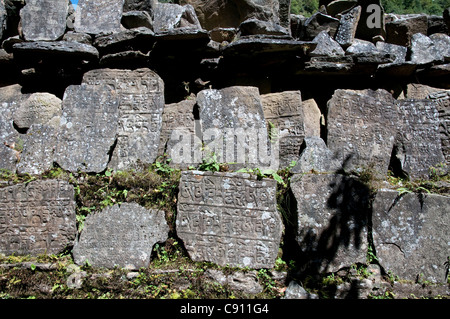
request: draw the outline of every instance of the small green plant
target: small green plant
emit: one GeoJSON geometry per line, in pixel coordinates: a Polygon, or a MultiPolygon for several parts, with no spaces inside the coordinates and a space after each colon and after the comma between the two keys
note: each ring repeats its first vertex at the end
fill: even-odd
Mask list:
{"type": "Polygon", "coordinates": [[[220,165],[217,159],[217,155],[214,153],[211,154],[211,155],[203,159],[203,162],[198,166],[198,170],[203,171],[207,171],[216,172],[220,171],[220,165]]]}

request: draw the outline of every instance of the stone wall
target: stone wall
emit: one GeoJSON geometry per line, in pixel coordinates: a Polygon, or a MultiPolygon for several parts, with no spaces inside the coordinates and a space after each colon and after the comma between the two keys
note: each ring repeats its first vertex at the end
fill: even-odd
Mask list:
{"type": "Polygon", "coordinates": [[[136,203],[117,205],[89,216],[81,233],[77,232],[73,186],[57,180],[40,180],[39,176],[55,166],[69,173],[101,174],[112,171],[139,170],[165,156],[171,159],[170,165],[182,170],[177,204],[175,236],[182,241],[190,259],[225,266],[273,269],[283,237],[285,254],[295,255],[305,269],[321,273],[336,272],[356,264],[365,264],[370,250],[383,270],[413,280],[420,275],[433,282],[447,282],[445,264],[448,260],[449,192],[448,173],[449,156],[450,37],[445,32],[445,18],[421,16],[385,15],[376,30],[369,27],[365,7],[355,0],[342,8],[331,5],[307,19],[289,14],[289,1],[182,1],[178,4],[163,4],[152,1],[80,1],[75,12],[69,0],[29,1],[6,8],[0,0],[0,66],[4,71],[0,75],[0,169],[13,174],[29,174],[39,179],[30,183],[0,185],[0,253],[5,254],[57,253],[73,247],[74,261],[82,265],[88,260],[93,266],[140,268],[148,265],[153,245],[166,241],[170,230],[160,211],[146,209],[136,203]],[[291,166],[290,184],[293,214],[282,216],[277,197],[277,184],[270,175],[291,166]],[[429,181],[442,195],[434,195],[420,187],[407,194],[387,182],[401,177],[413,184],[429,181]],[[210,160],[226,163],[227,172],[205,172],[188,170],[210,160]],[[241,171],[254,172],[258,169],[264,175],[263,179],[241,171]]]}

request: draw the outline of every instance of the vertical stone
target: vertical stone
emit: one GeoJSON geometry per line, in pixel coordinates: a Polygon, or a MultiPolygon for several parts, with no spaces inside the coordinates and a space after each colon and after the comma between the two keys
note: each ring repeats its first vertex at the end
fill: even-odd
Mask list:
{"type": "Polygon", "coordinates": [[[123,10],[124,0],[79,0],[77,8],[75,12],[75,22],[74,26],[76,32],[95,34],[116,32],[120,31],[120,26],[123,10]]]}
{"type": "Polygon", "coordinates": [[[450,90],[446,90],[448,91],[443,91],[431,93],[425,98],[435,101],[439,115],[439,131],[441,142],[441,146],[443,153],[445,159],[448,165],[450,165],[450,90]]]}
{"type": "Polygon", "coordinates": [[[361,14],[361,6],[357,6],[357,7],[342,15],[339,26],[336,33],[335,38],[336,42],[337,42],[344,47],[347,47],[351,45],[355,37],[358,24],[361,14]]]}

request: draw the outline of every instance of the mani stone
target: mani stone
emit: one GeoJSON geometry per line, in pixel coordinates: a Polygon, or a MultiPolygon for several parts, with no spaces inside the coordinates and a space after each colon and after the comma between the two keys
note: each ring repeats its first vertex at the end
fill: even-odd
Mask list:
{"type": "Polygon", "coordinates": [[[261,100],[267,125],[270,129],[275,126],[279,131],[278,137],[280,145],[279,152],[280,161],[279,168],[288,167],[291,162],[297,160],[300,153],[300,148],[305,136],[305,130],[304,126],[305,118],[303,111],[301,95],[300,91],[286,91],[284,92],[261,95],[261,100]]]}
{"type": "Polygon", "coordinates": [[[45,124],[55,118],[59,118],[61,115],[62,101],[54,95],[49,93],[34,93],[23,102],[22,102],[14,114],[14,125],[21,129],[28,129],[33,124],[45,124]]]}
{"type": "Polygon", "coordinates": [[[402,171],[407,174],[410,178],[421,178],[428,177],[430,173],[430,168],[445,162],[442,151],[439,130],[439,116],[436,104],[433,100],[426,100],[406,99],[398,101],[399,110],[401,115],[400,122],[400,128],[395,143],[394,153],[401,166],[402,171]]]}
{"type": "Polygon", "coordinates": [[[368,209],[370,189],[356,179],[348,176],[333,174],[295,174],[291,180],[291,187],[297,203],[298,221],[297,241],[302,255],[305,259],[311,261],[310,266],[318,272],[335,272],[344,267],[349,267],[353,264],[358,263],[366,264],[367,248],[367,238],[368,209]]]}
{"type": "Polygon", "coordinates": [[[27,0],[25,6],[20,11],[23,36],[26,41],[52,41],[60,39],[64,34],[66,30],[66,22],[68,14],[69,2],[66,0],[27,0]]]}
{"type": "Polygon", "coordinates": [[[111,150],[117,138],[119,114],[119,95],[114,89],[105,85],[99,86],[91,86],[83,84],[79,86],[73,85],[68,87],[65,92],[63,100],[63,108],[60,123],[60,131],[58,137],[55,155],[55,161],[64,169],[73,172],[81,171],[98,173],[104,171],[108,164],[111,150]]]}
{"type": "Polygon", "coordinates": [[[56,144],[58,132],[58,128],[53,125],[41,124],[32,124],[24,137],[23,136],[24,141],[23,150],[20,155],[20,161],[17,165],[17,173],[22,174],[41,174],[53,167],[54,151],[56,144]]]}
{"type": "Polygon", "coordinates": [[[149,266],[153,246],[157,243],[161,243],[167,240],[169,229],[165,219],[165,212],[158,210],[148,210],[136,203],[125,203],[108,207],[102,211],[87,216],[85,222],[84,227],[78,239],[75,243],[73,250],[74,262],[79,265],[83,265],[87,262],[96,267],[113,268],[117,266],[123,268],[132,269],[134,270],[149,266]]]}
{"type": "Polygon", "coordinates": [[[204,158],[208,159],[212,155],[216,156],[218,162],[225,163],[235,163],[233,167],[271,167],[278,170],[278,155],[274,148],[269,153],[269,138],[258,88],[254,87],[235,86],[219,90],[209,89],[200,91],[197,96],[197,103],[199,107],[203,141],[205,145],[204,158]]]}
{"type": "Polygon", "coordinates": [[[6,9],[4,4],[4,0],[0,0],[0,40],[4,39],[3,38],[3,33],[6,29],[7,23],[7,18],[8,18],[6,9]]]}
{"type": "Polygon", "coordinates": [[[339,26],[336,33],[335,38],[336,42],[337,42],[344,47],[350,46],[355,38],[356,31],[361,14],[361,6],[357,6],[357,7],[342,15],[339,26]]]}
{"type": "Polygon", "coordinates": [[[304,128],[305,126],[305,136],[320,136],[321,128],[321,123],[323,119],[323,115],[321,113],[320,109],[314,99],[307,99],[309,100],[302,101],[303,111],[305,119],[304,128]]]}
{"type": "Polygon", "coordinates": [[[201,163],[201,138],[196,130],[199,125],[195,119],[194,114],[194,108],[197,100],[193,98],[170,104],[165,105],[163,116],[160,147],[158,153],[160,157],[166,153],[171,160],[170,165],[186,170],[189,166],[195,166],[201,163]]]}
{"type": "Polygon", "coordinates": [[[327,144],[330,150],[337,155],[345,170],[354,170],[359,171],[365,168],[372,168],[376,175],[383,176],[387,173],[391,155],[397,131],[399,116],[395,101],[391,94],[384,90],[380,89],[376,91],[370,90],[357,91],[340,89],[335,91],[334,95],[328,103],[327,128],[327,144]]]}
{"type": "Polygon", "coordinates": [[[65,181],[57,180],[41,180],[28,183],[0,188],[0,253],[7,255],[15,254],[26,255],[57,254],[63,251],[68,245],[72,245],[77,232],[74,193],[74,187],[65,181]]]}
{"type": "Polygon", "coordinates": [[[276,182],[271,179],[258,180],[248,174],[236,173],[218,173],[195,171],[182,171],[178,199],[178,211],[176,223],[176,230],[178,235],[182,240],[192,260],[212,262],[221,266],[260,268],[273,268],[276,259],[283,229],[283,224],[276,205],[276,182]]]}
{"type": "Polygon", "coordinates": [[[421,279],[439,283],[447,283],[447,275],[444,263],[448,261],[449,238],[448,233],[450,225],[450,199],[441,195],[418,193],[410,193],[399,195],[398,191],[385,189],[380,189],[377,194],[373,204],[372,220],[373,228],[373,240],[378,260],[380,264],[386,271],[390,271],[402,279],[411,280],[421,279]]]}
{"type": "Polygon", "coordinates": [[[308,55],[313,56],[318,56],[339,57],[343,57],[345,54],[345,52],[339,44],[334,40],[330,36],[327,31],[322,31],[311,41],[317,44],[316,48],[308,55]]]}
{"type": "Polygon", "coordinates": [[[75,22],[74,26],[76,32],[79,32],[91,34],[110,33],[120,31],[122,14],[123,12],[124,0],[79,0],[75,14],[75,22]]]}
{"type": "Polygon", "coordinates": [[[450,37],[446,35],[442,34],[435,34],[428,37],[426,35],[419,33],[414,34],[411,40],[411,62],[418,64],[426,64],[434,62],[444,62],[445,57],[450,57],[450,37]]]}
{"type": "Polygon", "coordinates": [[[439,113],[439,130],[441,142],[441,147],[447,164],[450,164],[450,89],[449,90],[430,93],[426,98],[431,100],[435,102],[439,113]]]}
{"type": "Polygon", "coordinates": [[[158,3],[154,10],[154,15],[153,28],[156,33],[160,33],[170,31],[174,29],[181,28],[189,28],[201,30],[202,28],[195,11],[193,7],[190,4],[182,6],[177,4],[169,3],[158,3]]]}
{"type": "Polygon", "coordinates": [[[130,169],[135,167],[138,162],[145,163],[152,163],[156,160],[160,140],[160,136],[162,124],[162,116],[164,109],[164,82],[154,71],[144,68],[131,71],[131,70],[97,69],[86,73],[83,78],[83,83],[93,86],[107,85],[118,95],[119,99],[118,134],[117,144],[112,154],[111,161],[108,166],[116,170],[130,169]]]}

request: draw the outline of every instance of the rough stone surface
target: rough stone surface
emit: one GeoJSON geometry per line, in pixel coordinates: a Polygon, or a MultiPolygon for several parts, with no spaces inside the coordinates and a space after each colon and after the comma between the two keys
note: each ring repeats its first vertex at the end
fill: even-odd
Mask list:
{"type": "Polygon", "coordinates": [[[321,126],[321,122],[323,117],[319,108],[317,104],[314,99],[309,99],[302,102],[303,110],[305,121],[304,125],[305,129],[305,136],[320,136],[321,126]]]}
{"type": "Polygon", "coordinates": [[[418,33],[427,34],[428,24],[427,16],[423,14],[417,15],[392,15],[387,17],[386,28],[386,42],[403,46],[407,47],[411,45],[411,39],[414,34],[418,33]]]}
{"type": "Polygon", "coordinates": [[[400,64],[405,62],[406,60],[407,51],[407,47],[396,45],[380,41],[376,43],[376,47],[378,50],[386,52],[394,56],[394,60],[393,63],[396,64],[400,64]]]}
{"type": "Polygon", "coordinates": [[[116,32],[120,31],[120,26],[124,3],[124,0],[98,0],[94,1],[90,0],[79,0],[75,14],[75,31],[84,33],[93,34],[116,32]]]}
{"type": "Polygon", "coordinates": [[[320,137],[316,136],[307,136],[304,140],[303,150],[297,160],[296,159],[297,163],[291,170],[292,173],[307,173],[312,171],[320,173],[329,173],[337,171],[341,168],[340,163],[334,156],[332,152],[328,149],[324,141],[320,137]]]}
{"type": "Polygon", "coordinates": [[[335,18],[319,12],[314,14],[304,22],[305,29],[304,32],[305,40],[310,40],[314,39],[317,35],[323,31],[328,32],[330,36],[334,38],[340,22],[339,19],[335,18]]]}
{"type": "Polygon", "coordinates": [[[151,17],[150,13],[149,13],[145,11],[130,11],[123,14],[121,22],[124,27],[128,29],[136,28],[141,27],[146,27],[152,29],[153,29],[153,20],[151,17]]]}
{"type": "Polygon", "coordinates": [[[67,245],[71,245],[76,235],[76,223],[74,193],[73,186],[64,181],[54,180],[43,180],[39,181],[33,181],[27,184],[20,184],[3,188],[0,188],[0,252],[7,255],[16,254],[24,255],[57,254],[63,251],[67,245]]]}
{"type": "Polygon", "coordinates": [[[29,42],[17,43],[13,45],[14,58],[18,57],[20,59],[26,59],[31,56],[35,59],[41,56],[49,58],[55,57],[59,58],[72,59],[88,60],[89,61],[98,59],[99,53],[96,48],[90,45],[76,42],[62,41],[47,42],[45,41],[37,41],[33,42],[29,42]]]}
{"type": "Polygon", "coordinates": [[[7,17],[7,12],[3,0],[0,0],[0,40],[3,39],[3,34],[6,29],[7,17]]]}
{"type": "Polygon", "coordinates": [[[14,113],[14,124],[21,129],[27,129],[33,124],[45,124],[55,118],[59,118],[61,114],[62,101],[54,95],[49,93],[34,93],[19,105],[18,109],[14,113]]]}
{"type": "Polygon", "coordinates": [[[157,5],[158,1],[156,0],[125,0],[124,4],[123,9],[124,12],[135,11],[146,11],[152,13],[155,6],[157,5]]]}
{"type": "Polygon", "coordinates": [[[431,167],[434,167],[445,161],[442,151],[439,130],[439,115],[436,103],[431,100],[424,100],[407,99],[403,100],[399,100],[398,103],[400,114],[400,128],[395,142],[394,153],[401,166],[402,171],[407,174],[410,178],[421,178],[429,176],[431,167]]]}
{"type": "Polygon", "coordinates": [[[387,173],[392,150],[396,136],[399,117],[396,104],[391,94],[384,90],[380,89],[376,91],[370,90],[357,91],[347,90],[336,90],[332,98],[328,103],[327,125],[328,129],[327,144],[330,150],[338,155],[338,159],[342,162],[345,170],[360,170],[365,167],[373,168],[375,174],[383,176],[387,173]]]}
{"type": "Polygon", "coordinates": [[[240,35],[243,36],[255,35],[262,34],[266,35],[285,36],[289,36],[288,30],[282,27],[278,24],[271,22],[263,21],[256,19],[248,19],[241,23],[240,28],[240,35]]]}
{"type": "Polygon", "coordinates": [[[197,103],[199,107],[203,141],[206,145],[203,158],[209,158],[212,154],[216,155],[218,162],[229,163],[237,163],[235,167],[262,167],[273,166],[276,170],[278,166],[277,152],[272,147],[272,154],[269,149],[267,129],[258,88],[234,86],[219,90],[209,89],[200,91],[197,96],[197,103]]]}
{"type": "Polygon", "coordinates": [[[373,206],[373,238],[378,260],[382,267],[403,279],[416,281],[418,274],[422,277],[418,279],[442,283],[447,283],[444,263],[448,260],[448,231],[450,224],[450,217],[449,213],[450,198],[432,194],[420,194],[412,193],[400,195],[396,190],[381,189],[376,196],[373,206]]]}
{"type": "Polygon", "coordinates": [[[430,37],[426,37],[428,36],[418,33],[414,34],[411,40],[411,61],[416,64],[425,64],[435,62],[444,62],[444,55],[450,56],[450,49],[447,48],[450,46],[450,37],[443,35],[440,37],[433,37],[435,41],[430,37]]]}
{"type": "Polygon", "coordinates": [[[426,98],[432,100],[436,103],[437,109],[439,113],[439,130],[441,142],[441,146],[445,160],[446,160],[447,164],[450,164],[450,90],[440,91],[428,94],[426,98]]]}
{"type": "Polygon", "coordinates": [[[118,130],[119,108],[119,94],[111,88],[106,86],[90,86],[85,84],[80,86],[70,86],[66,89],[63,100],[63,107],[57,144],[55,155],[55,160],[62,168],[72,172],[82,171],[99,173],[106,169],[112,148],[117,138],[118,130]]]}
{"type": "Polygon", "coordinates": [[[98,69],[86,73],[83,78],[83,83],[94,86],[108,85],[119,97],[119,108],[118,135],[117,144],[112,154],[111,161],[109,167],[119,170],[134,168],[138,161],[142,163],[153,163],[157,156],[162,123],[162,115],[164,108],[164,84],[161,78],[153,71],[149,69],[126,70],[98,69]]]}
{"type": "Polygon", "coordinates": [[[347,47],[351,45],[355,37],[356,31],[361,14],[361,6],[357,6],[357,7],[342,15],[339,26],[336,33],[335,38],[336,42],[337,42],[344,47],[347,47]]]}
{"type": "Polygon", "coordinates": [[[223,286],[223,285],[227,285],[232,290],[240,291],[245,293],[252,294],[257,294],[263,291],[263,288],[259,282],[257,273],[256,271],[242,272],[238,271],[233,273],[229,275],[225,275],[221,270],[209,269],[205,272],[205,277],[210,280],[214,283],[218,283],[223,286]]]}
{"type": "Polygon", "coordinates": [[[167,3],[158,3],[155,9],[154,14],[154,25],[153,25],[155,33],[159,33],[172,30],[178,28],[183,28],[202,29],[201,25],[198,19],[194,9],[191,5],[187,5],[183,6],[177,4],[167,3]]]}
{"type": "Polygon", "coordinates": [[[296,282],[295,281],[291,281],[286,289],[284,298],[282,299],[319,299],[319,297],[315,294],[311,294],[306,291],[303,287],[296,282]]]}
{"type": "Polygon", "coordinates": [[[25,5],[20,12],[21,22],[24,39],[28,41],[52,41],[60,39],[64,34],[66,30],[66,20],[67,20],[69,4],[67,0],[27,0],[25,5]]]}
{"type": "Polygon", "coordinates": [[[291,179],[291,187],[297,203],[298,223],[297,241],[305,260],[310,260],[312,269],[321,272],[335,272],[344,267],[348,267],[355,263],[365,263],[367,251],[367,233],[369,189],[360,182],[354,178],[335,174],[295,174],[291,179]]]}
{"type": "Polygon", "coordinates": [[[262,268],[273,268],[276,259],[283,229],[282,221],[276,207],[276,181],[268,179],[258,180],[247,174],[235,173],[217,173],[194,171],[184,171],[181,176],[176,225],[177,234],[182,240],[192,260],[197,261],[208,261],[223,266],[227,265],[239,267],[262,268]]]}
{"type": "Polygon", "coordinates": [[[17,172],[20,174],[28,173],[29,174],[41,174],[53,167],[54,152],[56,145],[57,136],[58,130],[55,126],[43,124],[32,124],[24,137],[24,145],[20,157],[20,161],[17,165],[17,172]]]}
{"type": "Polygon", "coordinates": [[[279,130],[279,135],[275,138],[279,138],[280,147],[279,152],[280,161],[279,166],[281,168],[287,167],[293,161],[297,160],[300,153],[300,148],[305,136],[305,131],[304,124],[305,120],[303,111],[301,93],[300,91],[287,91],[279,93],[273,93],[261,95],[261,100],[267,125],[270,130],[273,126],[279,130]]]}
{"type": "Polygon", "coordinates": [[[331,38],[327,31],[322,31],[311,41],[317,43],[317,47],[310,53],[310,56],[322,56],[339,57],[345,55],[345,51],[342,49],[341,45],[331,38]]]}
{"type": "Polygon", "coordinates": [[[148,210],[136,203],[124,203],[122,204],[109,207],[100,212],[87,216],[85,222],[84,227],[80,236],[73,249],[74,261],[79,265],[83,265],[88,261],[92,266],[97,267],[113,268],[117,266],[130,269],[138,269],[142,267],[148,267],[153,247],[156,243],[161,243],[167,240],[169,228],[166,222],[164,211],[148,210]]]}

